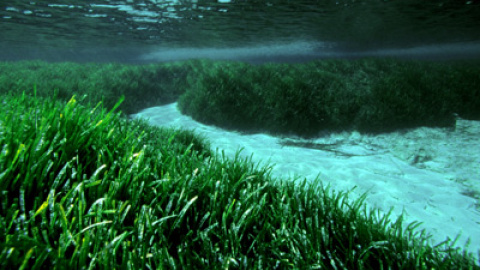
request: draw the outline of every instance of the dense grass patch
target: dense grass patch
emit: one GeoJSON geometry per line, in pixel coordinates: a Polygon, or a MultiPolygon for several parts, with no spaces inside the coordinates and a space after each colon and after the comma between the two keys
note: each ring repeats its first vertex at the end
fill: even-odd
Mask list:
{"type": "Polygon", "coordinates": [[[110,269],[204,269],[313,269],[478,269],[471,256],[451,247],[451,241],[431,247],[424,232],[416,232],[417,222],[403,229],[401,219],[391,222],[388,215],[366,208],[363,197],[355,201],[348,200],[348,193],[330,191],[317,180],[313,183],[277,180],[271,178],[268,167],[262,167],[238,156],[231,161],[219,153],[211,153],[207,143],[189,131],[155,128],[141,121],[127,121],[114,110],[120,103],[107,112],[100,103],[94,107],[82,106],[75,96],[67,102],[21,95],[2,96],[3,104],[0,111],[0,139],[2,147],[0,154],[0,269],[87,268],[110,269]]]}
{"type": "Polygon", "coordinates": [[[421,126],[448,127],[454,126],[454,112],[467,119],[480,119],[480,103],[479,99],[480,79],[480,65],[464,63],[441,63],[393,60],[394,59],[364,59],[355,61],[339,60],[326,60],[294,65],[270,64],[255,66],[243,63],[226,63],[214,65],[206,72],[200,75],[196,85],[191,85],[179,100],[179,107],[183,113],[190,115],[197,120],[222,127],[237,130],[278,134],[293,134],[307,137],[316,135],[321,131],[357,130],[363,132],[374,133],[421,126]]]}
{"type": "Polygon", "coordinates": [[[362,59],[353,61],[343,60],[324,60],[301,64],[274,64],[252,65],[240,62],[196,60],[182,62],[140,65],[106,64],[47,63],[37,61],[0,63],[0,93],[11,91],[19,93],[36,85],[39,97],[48,97],[55,93],[58,98],[67,101],[73,95],[81,96],[86,95],[85,102],[96,103],[103,100],[106,108],[113,108],[117,96],[125,95],[125,99],[120,108],[125,114],[131,114],[145,108],[170,103],[178,100],[181,111],[202,122],[230,129],[252,132],[267,132],[273,134],[291,134],[307,137],[314,136],[323,131],[356,130],[369,133],[386,132],[404,128],[423,126],[450,127],[455,124],[454,113],[471,120],[480,118],[480,64],[466,63],[403,61],[391,59],[362,59]]]}
{"type": "Polygon", "coordinates": [[[50,63],[38,61],[22,61],[18,62],[0,62],[0,93],[14,92],[19,93],[36,85],[38,97],[45,97],[52,96],[55,91],[57,98],[67,101],[74,95],[80,96],[87,95],[85,102],[96,103],[103,100],[106,108],[112,108],[118,97],[122,95],[126,97],[120,109],[127,114],[135,113],[144,108],[166,104],[176,101],[186,88],[186,80],[193,69],[193,63],[170,63],[158,65],[131,65],[111,63],[107,64],[100,64],[92,63],[88,64],[68,63],[50,63]]]}

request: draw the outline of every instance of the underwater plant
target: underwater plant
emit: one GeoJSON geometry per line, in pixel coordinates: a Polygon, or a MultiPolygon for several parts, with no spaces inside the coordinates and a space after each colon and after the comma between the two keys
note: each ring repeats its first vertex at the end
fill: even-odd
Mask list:
{"type": "Polygon", "coordinates": [[[241,158],[239,153],[231,160],[220,152],[212,152],[204,141],[191,132],[150,126],[144,121],[129,121],[115,111],[121,101],[108,111],[100,103],[93,107],[83,106],[75,96],[65,103],[54,99],[36,98],[24,94],[3,96],[6,105],[0,109],[0,140],[2,147],[0,154],[0,269],[85,268],[147,268],[282,269],[286,268],[369,269],[393,268],[402,269],[480,269],[471,255],[451,246],[455,241],[446,241],[431,247],[424,231],[417,232],[418,222],[402,228],[402,216],[392,222],[389,214],[365,206],[365,195],[356,200],[350,200],[347,192],[336,192],[322,185],[320,178],[313,182],[271,178],[269,167],[253,163],[250,158],[241,158]]]}

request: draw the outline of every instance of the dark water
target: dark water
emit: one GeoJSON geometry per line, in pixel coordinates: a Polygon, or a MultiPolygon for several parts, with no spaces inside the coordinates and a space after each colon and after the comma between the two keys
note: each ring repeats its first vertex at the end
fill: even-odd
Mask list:
{"type": "Polygon", "coordinates": [[[278,0],[221,0],[213,1],[191,0],[133,0],[121,1],[79,0],[45,1],[6,0],[0,2],[0,60],[12,60],[37,58],[54,61],[70,60],[85,61],[119,61],[123,62],[171,60],[195,57],[228,58],[237,57],[262,61],[274,60],[283,61],[301,61],[316,57],[354,57],[372,54],[438,58],[480,57],[480,0],[465,1],[455,0],[390,0],[328,0],[308,1],[278,0]]]}

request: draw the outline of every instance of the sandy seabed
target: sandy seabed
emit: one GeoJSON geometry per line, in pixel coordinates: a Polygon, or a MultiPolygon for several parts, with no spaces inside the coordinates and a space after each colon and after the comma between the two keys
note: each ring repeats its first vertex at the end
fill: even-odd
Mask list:
{"type": "Polygon", "coordinates": [[[351,191],[349,198],[357,198],[366,191],[368,206],[378,208],[387,213],[393,206],[392,219],[404,213],[404,226],[416,220],[424,223],[418,227],[432,235],[432,244],[438,243],[448,238],[453,239],[461,233],[456,245],[463,247],[470,237],[469,251],[477,255],[480,250],[480,200],[476,199],[480,193],[480,121],[457,120],[456,129],[436,128],[419,128],[406,131],[377,135],[364,135],[354,132],[332,133],[316,139],[306,141],[293,138],[279,138],[264,134],[246,135],[199,123],[179,112],[176,102],[168,105],[146,109],[133,116],[148,119],[151,124],[158,126],[171,126],[179,128],[193,129],[210,140],[213,150],[223,151],[228,157],[233,157],[240,147],[242,156],[253,156],[253,161],[273,165],[272,176],[284,179],[304,179],[313,180],[318,176],[325,185],[330,184],[332,189],[338,191],[351,191]]]}

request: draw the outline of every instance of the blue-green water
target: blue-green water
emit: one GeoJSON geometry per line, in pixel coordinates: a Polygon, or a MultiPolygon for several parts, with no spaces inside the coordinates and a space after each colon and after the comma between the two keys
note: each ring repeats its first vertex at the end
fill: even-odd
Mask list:
{"type": "Polygon", "coordinates": [[[38,58],[54,61],[70,60],[83,61],[112,61],[131,62],[152,60],[159,61],[197,57],[224,58],[246,58],[251,61],[301,61],[322,57],[356,57],[368,55],[390,55],[419,58],[470,58],[480,56],[480,1],[443,0],[439,1],[401,0],[393,1],[359,0],[292,1],[282,0],[260,1],[221,0],[217,1],[185,0],[141,1],[137,0],[115,1],[27,1],[17,0],[0,2],[0,60],[12,60],[38,58]],[[159,55],[158,51],[167,51],[159,55]]]}

